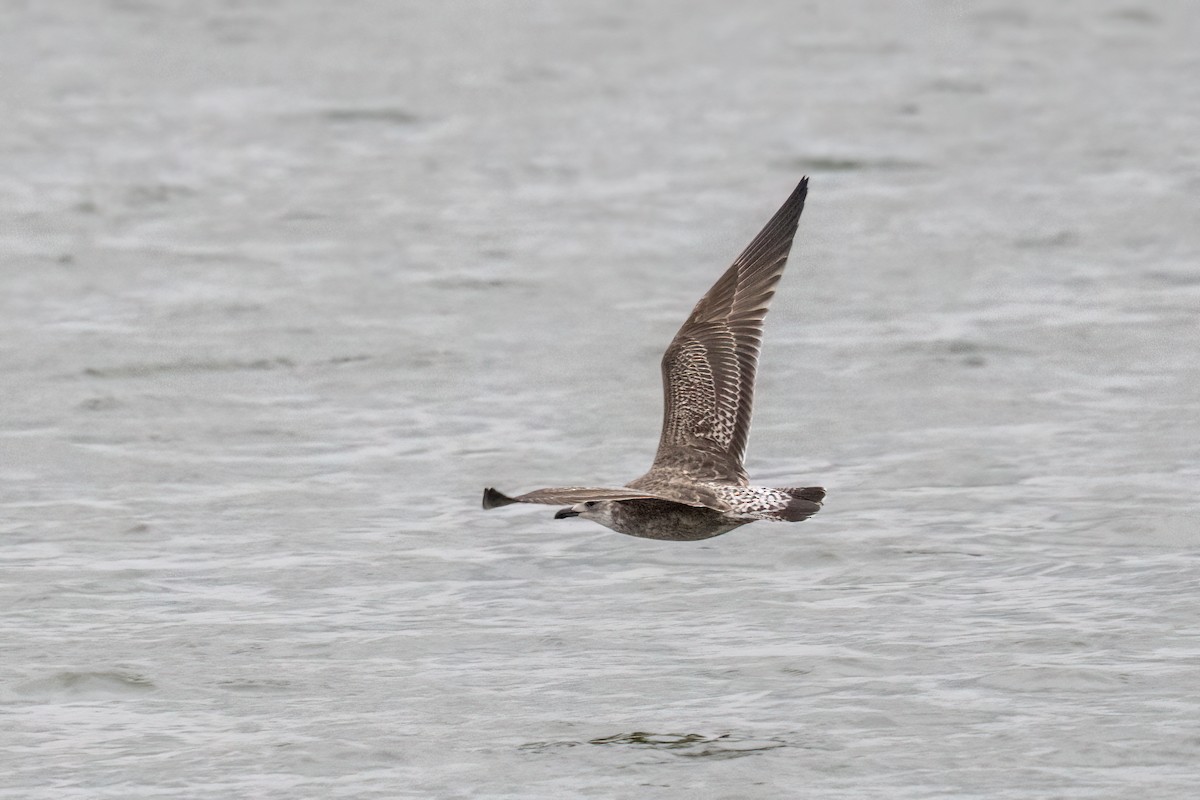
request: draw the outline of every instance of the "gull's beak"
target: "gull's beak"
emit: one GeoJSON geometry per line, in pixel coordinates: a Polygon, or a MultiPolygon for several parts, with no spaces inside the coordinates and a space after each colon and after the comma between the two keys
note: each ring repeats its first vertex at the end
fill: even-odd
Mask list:
{"type": "Polygon", "coordinates": [[[561,519],[578,516],[580,513],[569,507],[568,508],[564,508],[556,512],[554,516],[555,519],[561,519]]]}

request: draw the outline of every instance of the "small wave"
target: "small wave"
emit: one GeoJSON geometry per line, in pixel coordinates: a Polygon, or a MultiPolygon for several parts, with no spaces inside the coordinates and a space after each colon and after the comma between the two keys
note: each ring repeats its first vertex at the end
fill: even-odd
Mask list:
{"type": "Polygon", "coordinates": [[[736,758],[788,746],[787,742],[779,739],[767,738],[740,737],[730,733],[711,735],[692,733],[686,734],[634,731],[580,741],[553,741],[528,743],[517,748],[526,751],[542,752],[585,745],[616,747],[631,747],[637,749],[664,751],[680,757],[722,759],[736,758]]]}
{"type": "Polygon", "coordinates": [[[141,694],[158,689],[148,677],[132,671],[115,670],[111,671],[61,671],[48,676],[27,681],[14,687],[15,694],[32,697],[51,698],[63,696],[78,697],[141,694]]]}

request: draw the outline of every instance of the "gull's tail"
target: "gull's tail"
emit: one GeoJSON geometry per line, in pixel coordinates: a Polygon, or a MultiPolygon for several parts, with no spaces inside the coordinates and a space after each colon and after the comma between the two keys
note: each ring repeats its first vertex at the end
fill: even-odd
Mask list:
{"type": "Polygon", "coordinates": [[[762,519],[793,522],[803,521],[819,511],[826,493],[822,487],[804,487],[802,488],[778,488],[774,490],[783,493],[788,498],[783,505],[762,515],[762,519]]]}

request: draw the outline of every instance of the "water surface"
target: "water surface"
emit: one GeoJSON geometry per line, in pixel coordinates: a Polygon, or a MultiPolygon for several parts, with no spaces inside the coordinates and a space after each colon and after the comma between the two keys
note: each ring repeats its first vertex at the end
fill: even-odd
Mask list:
{"type": "Polygon", "coordinates": [[[150,2],[6,4],[0,14],[3,109],[0,255],[0,642],[0,794],[7,797],[854,798],[1191,798],[1199,781],[1200,375],[1195,345],[1200,307],[1200,19],[1185,2],[1067,2],[915,7],[864,3],[384,3],[253,5],[150,2]],[[701,544],[635,540],[535,507],[479,511],[480,489],[631,480],[649,465],[659,426],[658,356],[689,309],[804,174],[813,182],[792,261],[768,319],[748,469],[762,483],[827,486],[826,509],[800,526],[757,524],[701,544]]]}

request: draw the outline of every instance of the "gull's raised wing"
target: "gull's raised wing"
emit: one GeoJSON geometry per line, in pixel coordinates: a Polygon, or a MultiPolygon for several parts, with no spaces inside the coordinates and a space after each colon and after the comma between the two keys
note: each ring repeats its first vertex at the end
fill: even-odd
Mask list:
{"type": "Polygon", "coordinates": [[[808,180],[806,176],[753,241],[698,303],[665,352],[662,362],[665,402],[663,429],[654,464],[648,476],[681,474],[693,479],[745,485],[747,481],[743,460],[750,425],[755,376],[761,345],[763,320],[787,260],[805,200],[808,180]]]}

